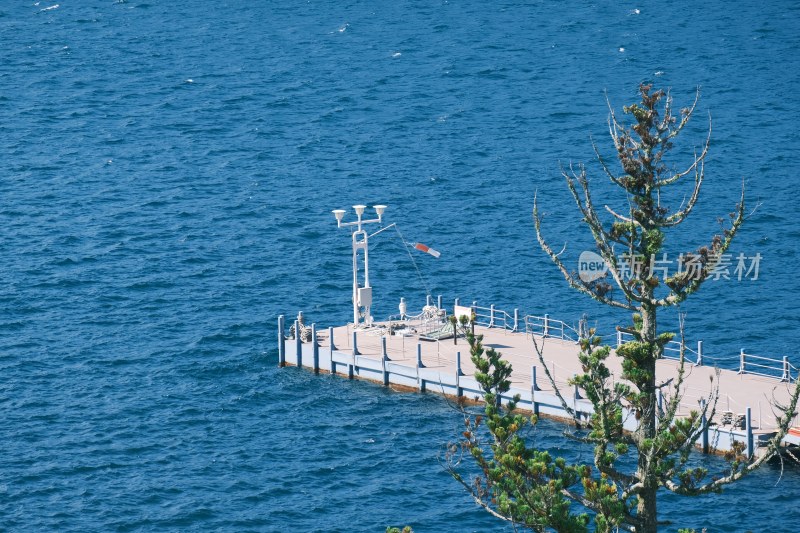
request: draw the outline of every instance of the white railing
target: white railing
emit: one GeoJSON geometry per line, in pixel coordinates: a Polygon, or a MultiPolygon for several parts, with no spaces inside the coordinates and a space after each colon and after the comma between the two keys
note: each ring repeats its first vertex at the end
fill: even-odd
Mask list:
{"type": "MultiPolygon", "coordinates": [[[[677,340],[672,340],[665,345],[663,355],[665,359],[679,360],[683,349],[685,360],[699,366],[710,363],[715,366],[725,366],[734,367],[738,358],[738,373],[743,374],[751,374],[764,376],[794,383],[800,376],[800,370],[789,362],[788,357],[776,358],[746,353],[741,349],[739,356],[709,356],[704,354],[703,341],[698,341],[695,349],[677,340]]],[[[492,305],[488,307],[480,306],[474,301],[471,306],[475,317],[476,325],[516,332],[523,331],[527,334],[560,339],[575,342],[579,341],[579,333],[575,328],[561,320],[551,318],[547,313],[542,316],[534,315],[521,315],[518,309],[514,309],[513,313],[509,313],[492,305]]],[[[443,314],[431,316],[424,311],[418,315],[405,317],[404,322],[412,326],[421,334],[425,335],[439,330],[447,324],[447,317],[443,314]]],[[[625,332],[616,332],[616,348],[634,339],[633,335],[625,332]]],[[[607,344],[614,344],[614,334],[601,336],[607,344]]],[[[392,316],[389,320],[400,320],[399,316],[392,316]]]]}
{"type": "Polygon", "coordinates": [[[527,334],[536,335],[543,337],[553,337],[571,341],[577,342],[579,335],[577,331],[571,326],[560,320],[550,318],[546,313],[544,316],[528,315],[525,316],[525,329],[527,334]]]}
{"type": "Polygon", "coordinates": [[[752,374],[775,378],[789,382],[796,381],[798,375],[797,368],[790,364],[786,355],[781,359],[779,359],[752,354],[748,354],[743,349],[740,351],[739,364],[739,374],[752,374]],[[791,374],[794,369],[794,376],[791,374]]]}

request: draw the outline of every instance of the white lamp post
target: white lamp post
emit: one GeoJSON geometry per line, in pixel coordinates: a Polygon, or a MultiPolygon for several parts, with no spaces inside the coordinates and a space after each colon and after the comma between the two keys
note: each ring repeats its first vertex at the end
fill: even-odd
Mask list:
{"type": "Polygon", "coordinates": [[[353,302],[354,324],[357,328],[360,324],[359,307],[364,307],[364,319],[363,324],[367,326],[371,325],[371,317],[372,289],[369,282],[368,247],[368,233],[361,227],[366,224],[382,222],[382,216],[386,208],[385,204],[373,206],[378,218],[367,220],[362,219],[366,205],[353,205],[358,220],[354,222],[342,222],[346,210],[337,209],[332,211],[337,221],[337,227],[358,226],[352,235],[353,263],[353,292],[352,296],[353,302]],[[358,250],[363,250],[364,266],[364,283],[360,286],[358,276],[358,250]]]}

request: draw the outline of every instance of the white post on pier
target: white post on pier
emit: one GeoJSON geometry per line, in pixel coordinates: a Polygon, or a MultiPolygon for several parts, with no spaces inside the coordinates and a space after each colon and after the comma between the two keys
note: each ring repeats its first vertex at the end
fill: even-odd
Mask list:
{"type": "Polygon", "coordinates": [[[295,362],[298,367],[302,367],[302,342],[300,328],[300,323],[297,319],[294,323],[294,331],[296,355],[296,359],[295,362]]]}
{"type": "Polygon", "coordinates": [[[331,357],[333,357],[333,353],[336,348],[334,342],[334,330],[333,326],[328,328],[329,340],[329,345],[330,349],[331,357]]]}
{"type": "Polygon", "coordinates": [[[442,295],[438,295],[437,300],[437,307],[438,309],[442,309],[442,303],[443,305],[442,299],[442,295]]]}
{"type": "Polygon", "coordinates": [[[743,348],[741,349],[740,350],[740,365],[738,373],[740,374],[744,374],[745,372],[745,353],[743,348]]]}
{"type": "Polygon", "coordinates": [[[703,366],[703,341],[699,340],[697,344],[697,359],[696,366],[703,366]]]}
{"type": "Polygon", "coordinates": [[[747,440],[747,457],[752,458],[755,452],[754,447],[754,440],[752,423],[751,412],[751,408],[747,406],[745,419],[747,440]]]}
{"type": "Polygon", "coordinates": [[[352,333],[352,347],[351,362],[348,366],[348,379],[354,379],[354,374],[356,362],[356,356],[360,355],[357,346],[357,331],[354,330],[352,333]]]}
{"type": "Polygon", "coordinates": [[[426,304],[427,306],[431,306],[432,304],[432,297],[429,293],[427,296],[426,294],[426,304]]]}
{"type": "Polygon", "coordinates": [[[495,308],[494,304],[490,304],[490,315],[489,328],[493,328],[495,325],[495,308]]]}
{"type": "Polygon", "coordinates": [[[420,369],[425,367],[422,362],[421,348],[421,344],[417,343],[417,370],[418,388],[420,392],[425,392],[425,383],[424,379],[420,376],[420,369]]]}
{"type": "Polygon", "coordinates": [[[531,370],[531,400],[533,413],[538,416],[539,412],[539,405],[536,399],[536,391],[540,390],[537,384],[537,369],[535,365],[532,365],[531,370]]]}
{"type": "Polygon", "coordinates": [[[618,329],[617,333],[616,338],[617,336],[616,346],[617,348],[621,347],[623,343],[622,338],[622,331],[619,331],[618,329]]]}
{"type": "Polygon", "coordinates": [[[781,380],[782,381],[789,382],[791,381],[790,366],[789,361],[787,356],[783,356],[783,374],[781,380]]]}
{"type": "Polygon", "coordinates": [[[663,392],[661,388],[659,388],[657,394],[657,398],[658,412],[659,418],[662,416],[664,411],[663,406],[663,392]]]}
{"type": "Polygon", "coordinates": [[[284,331],[285,323],[285,319],[284,315],[280,315],[278,319],[278,340],[279,362],[279,367],[285,366],[285,335],[284,331]]]}
{"type": "Polygon", "coordinates": [[[388,358],[386,342],[386,336],[381,337],[382,357],[381,362],[382,360],[383,382],[384,386],[389,386],[389,379],[388,364],[389,358],[388,358]]]}
{"type": "Polygon", "coordinates": [[[514,318],[513,331],[516,332],[518,331],[519,315],[519,309],[515,307],[514,312],[514,318]]]}
{"type": "Polygon", "coordinates": [[[461,370],[461,353],[459,350],[456,355],[456,372],[455,376],[456,380],[456,394],[459,399],[463,396],[463,390],[460,384],[460,378],[463,374],[461,370]]]}
{"type": "Polygon", "coordinates": [[[549,314],[545,314],[544,316],[543,325],[543,337],[548,337],[549,333],[549,314]]]}
{"type": "Polygon", "coordinates": [[[709,453],[709,427],[708,421],[706,415],[706,400],[701,398],[700,405],[702,414],[701,425],[701,440],[702,450],[705,455],[709,453]]]}
{"type": "Polygon", "coordinates": [[[312,341],[311,339],[312,344],[313,364],[313,370],[315,374],[319,374],[319,344],[318,346],[316,327],[314,323],[312,323],[311,329],[312,341]]]}

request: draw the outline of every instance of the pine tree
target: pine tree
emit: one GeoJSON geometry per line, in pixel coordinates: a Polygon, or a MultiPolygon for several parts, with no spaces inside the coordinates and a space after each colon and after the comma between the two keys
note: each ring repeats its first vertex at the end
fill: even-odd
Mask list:
{"type": "MultiPolygon", "coordinates": [[[[572,288],[604,304],[632,312],[632,325],[617,328],[634,339],[616,348],[616,356],[622,358],[622,381],[614,381],[605,362],[613,352],[582,322],[579,359],[584,372],[572,381],[584,390],[594,409],[588,424],[575,417],[576,427],[586,429],[572,437],[594,447],[593,464],[573,464],[527,445],[522,428],[537,421],[514,412],[518,398],[504,406],[499,397],[509,390],[511,368],[494,349],[483,350],[481,335],[466,334],[486,404],[484,417],[465,416],[466,430],[461,444],[449,447],[446,464],[452,475],[469,490],[476,502],[496,516],[536,531],[612,531],[618,529],[641,532],[657,532],[657,500],[660,489],[687,496],[714,492],[744,476],[775,455],[795,413],[800,387],[799,379],[786,406],[778,406],[778,430],[760,458],[747,458],[738,447],[728,454],[725,472],[711,477],[705,468],[688,466],[699,435],[713,417],[718,394],[713,387],[703,407],[684,418],[676,416],[683,392],[684,354],[682,349],[677,379],[668,383],[658,383],[655,364],[676,334],[657,330],[657,310],[676,306],[699,289],[713,273],[745,219],[744,190],[727,226],[706,246],[682,255],[684,268],[674,275],[661,280],[651,261],[663,252],[665,231],[683,222],[695,207],[705,175],[704,168],[712,127],[702,149],[682,171],[672,171],[666,160],[675,139],[693,115],[698,100],[674,116],[670,94],[643,84],[639,89],[641,101],[622,109],[634,121],[630,127],[623,126],[611,109],[610,132],[622,172],[616,175],[595,148],[600,167],[613,184],[621,189],[631,208],[624,215],[604,206],[612,218],[610,224],[601,219],[591,195],[585,167],[561,172],[608,269],[607,277],[586,282],[569,270],[543,237],[541,213],[535,200],[533,217],[538,241],[572,288]],[[662,192],[689,176],[695,181],[687,202],[673,213],[661,203],[662,192]],[[475,460],[481,474],[468,481],[459,471],[464,453],[475,460]],[[632,433],[623,430],[624,410],[634,415],[638,426],[632,433]],[[627,469],[619,464],[624,457],[635,459],[636,467],[627,469]],[[659,408],[658,391],[666,391],[667,404],[659,408]],[[487,444],[483,424],[492,438],[487,444]]],[[[575,415],[562,396],[563,409],[575,415]]],[[[541,346],[535,346],[542,360],[541,346]]]]}

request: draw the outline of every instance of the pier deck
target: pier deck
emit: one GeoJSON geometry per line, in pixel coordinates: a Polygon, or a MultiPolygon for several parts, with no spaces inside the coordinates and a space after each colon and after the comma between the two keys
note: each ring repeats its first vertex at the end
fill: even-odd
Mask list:
{"type": "MultiPolygon", "coordinates": [[[[387,334],[386,323],[378,323],[374,328],[356,330],[350,325],[315,331],[316,342],[301,343],[296,339],[285,340],[280,347],[282,363],[369,380],[388,385],[393,384],[448,395],[479,399],[482,394],[474,377],[474,367],[469,357],[469,346],[464,338],[435,341],[421,339],[419,335],[404,336],[387,334]],[[330,335],[335,346],[331,350],[330,335]]],[[[712,377],[719,385],[719,397],[713,422],[707,437],[710,448],[719,451],[729,450],[733,441],[743,442],[753,453],[774,434],[776,426],[772,403],[787,403],[793,384],[773,378],[687,363],[679,414],[687,415],[692,410],[699,410],[699,400],[712,394],[712,377]],[[749,425],[723,424],[723,411],[732,411],[734,420],[746,418],[750,410],[749,425]]],[[[513,367],[511,396],[521,394],[520,407],[547,416],[562,418],[566,415],[535,351],[531,333],[509,331],[508,329],[476,326],[475,333],[484,335],[484,346],[497,349],[513,367]]],[[[535,339],[543,349],[544,361],[562,395],[578,413],[591,413],[591,403],[566,382],[581,370],[577,356],[579,349],[575,341],[537,335],[535,339]]],[[[657,375],[660,382],[677,377],[679,361],[662,359],[657,362],[657,375]]],[[[614,377],[621,374],[621,359],[612,354],[606,361],[614,377]]],[[[787,444],[797,444],[798,436],[789,435],[785,440],[787,444]]],[[[626,427],[633,430],[635,423],[631,415],[626,421],[626,427]]]]}

